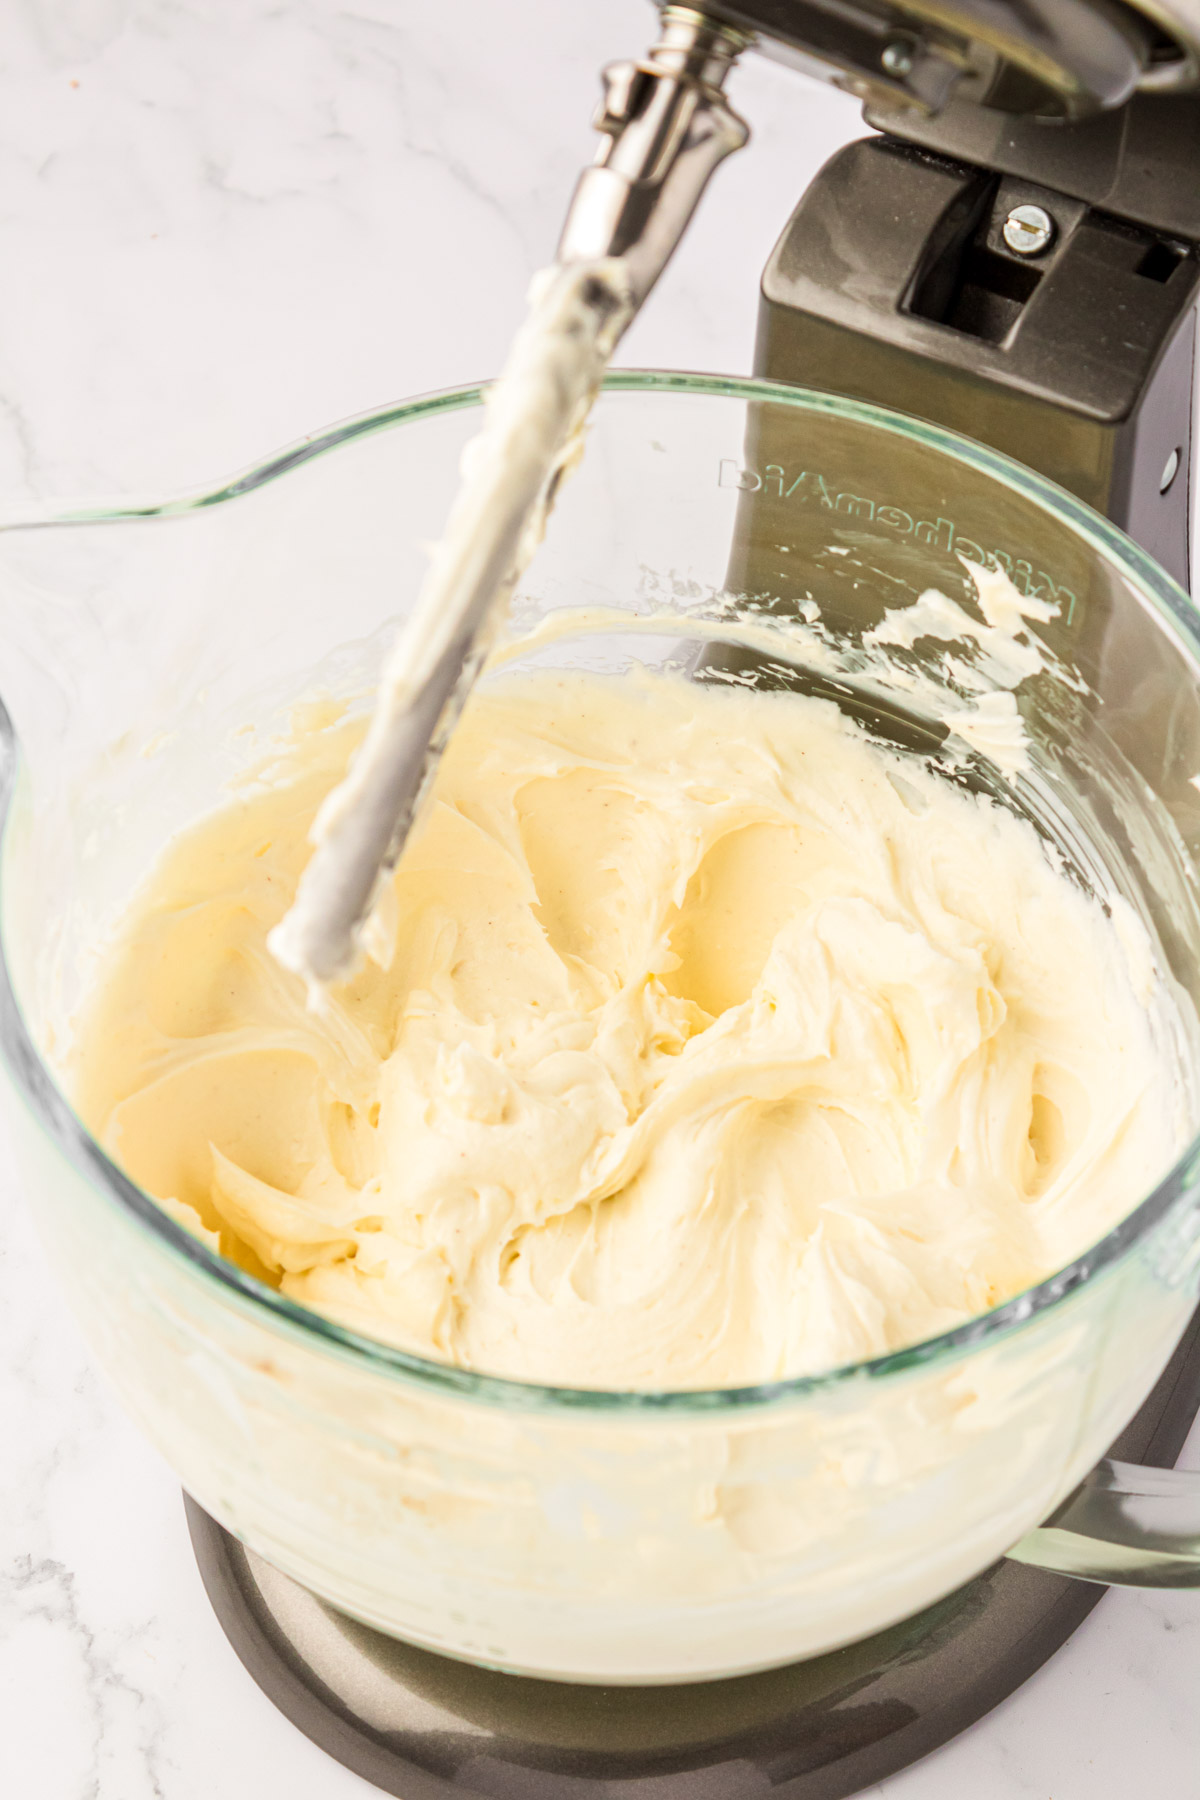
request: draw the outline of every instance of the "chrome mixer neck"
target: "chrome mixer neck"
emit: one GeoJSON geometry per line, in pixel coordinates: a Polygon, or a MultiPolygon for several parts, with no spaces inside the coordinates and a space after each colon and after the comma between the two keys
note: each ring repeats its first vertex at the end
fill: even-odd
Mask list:
{"type": "Polygon", "coordinates": [[[1200,81],[1200,16],[1194,0],[708,0],[712,20],[755,34],[763,51],[849,89],[877,109],[902,108],[937,114],[950,100],[1017,115],[1070,119],[1124,105],[1136,91],[1180,91],[1200,81]]]}

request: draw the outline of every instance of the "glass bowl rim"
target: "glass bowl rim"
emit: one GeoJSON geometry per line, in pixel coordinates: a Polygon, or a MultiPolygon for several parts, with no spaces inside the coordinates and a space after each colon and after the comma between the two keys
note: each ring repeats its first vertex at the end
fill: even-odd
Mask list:
{"type": "MultiPolygon", "coordinates": [[[[0,1052],[9,1076],[51,1144],[133,1226],[144,1229],[156,1248],[257,1323],[378,1377],[505,1409],[607,1415],[705,1415],[792,1403],[857,1382],[885,1380],[981,1348],[1055,1306],[1138,1245],[1190,1188],[1200,1150],[1199,1133],[1155,1188],[1105,1236],[1052,1276],[950,1331],[880,1356],[807,1375],[724,1389],[620,1390],[563,1387],[477,1372],[417,1355],[351,1329],[298,1304],[215,1252],[170,1216],[114,1164],[79,1120],[42,1057],[21,1012],[0,933],[0,1052]]],[[[654,393],[770,402],[860,423],[953,455],[1054,514],[1128,579],[1200,661],[1200,616],[1187,595],[1147,553],[1084,502],[1003,454],[947,429],[872,403],[758,378],[656,370],[611,370],[602,385],[605,395],[654,393]]],[[[0,510],[0,532],[183,517],[243,497],[317,458],[381,431],[480,405],[488,384],[477,383],[423,395],[365,412],[304,437],[221,482],[169,496],[23,504],[0,510]]],[[[0,697],[0,845],[6,844],[20,762],[20,741],[0,697]]]]}

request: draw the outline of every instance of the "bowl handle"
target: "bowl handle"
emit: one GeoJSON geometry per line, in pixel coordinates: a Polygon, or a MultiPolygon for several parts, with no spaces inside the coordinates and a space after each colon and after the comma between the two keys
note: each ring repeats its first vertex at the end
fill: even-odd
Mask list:
{"type": "Polygon", "coordinates": [[[1103,1459],[1074,1493],[1039,1527],[1027,1534],[1008,1552],[1009,1558],[1053,1572],[1101,1584],[1174,1589],[1200,1587],[1200,1472],[1149,1467],[1103,1459]]]}

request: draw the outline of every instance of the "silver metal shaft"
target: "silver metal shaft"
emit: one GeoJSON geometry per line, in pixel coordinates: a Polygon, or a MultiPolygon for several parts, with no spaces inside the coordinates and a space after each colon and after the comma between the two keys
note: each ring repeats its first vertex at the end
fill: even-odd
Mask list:
{"type": "Polygon", "coordinates": [[[593,123],[606,136],[594,163],[580,177],[556,253],[560,262],[591,261],[614,255],[625,263],[637,307],[642,304],[678,244],[709,178],[723,159],[748,141],[749,129],[721,92],[726,76],[749,37],[687,6],[667,5],[662,12],[660,38],[643,60],[614,63],[603,70],[604,96],[593,123]]]}

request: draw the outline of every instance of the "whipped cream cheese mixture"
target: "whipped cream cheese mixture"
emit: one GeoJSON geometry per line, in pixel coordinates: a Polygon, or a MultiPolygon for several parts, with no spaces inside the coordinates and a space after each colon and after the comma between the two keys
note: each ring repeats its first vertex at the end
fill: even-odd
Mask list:
{"type": "Polygon", "coordinates": [[[316,1013],[265,941],[294,898],[316,809],[342,776],[362,728],[336,719],[300,740],[287,770],[174,839],[137,897],[78,1032],[71,1077],[80,1114],[111,1154],[163,1205],[298,1301],[375,1337],[469,1367],[558,1384],[662,1388],[753,1383],[874,1355],[955,1326],[1063,1266],[1128,1212],[1172,1161],[1182,1133],[1154,1020],[1161,991],[1129,915],[1115,922],[1050,861],[1027,822],[871,741],[829,702],[646,674],[634,678],[548,671],[495,676],[470,702],[441,765],[434,797],[392,877],[373,958],[316,1013]]]}

